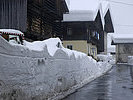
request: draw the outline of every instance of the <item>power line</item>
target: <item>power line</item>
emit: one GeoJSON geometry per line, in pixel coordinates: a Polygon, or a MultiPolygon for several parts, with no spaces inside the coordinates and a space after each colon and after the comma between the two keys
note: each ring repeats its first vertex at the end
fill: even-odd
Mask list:
{"type": "Polygon", "coordinates": [[[122,2],[110,0],[104,0],[102,1],[107,1],[115,3],[122,4],[126,5],[133,6],[133,4],[129,3],[122,2]]]}
{"type": "Polygon", "coordinates": [[[116,26],[122,26],[133,27],[133,25],[127,25],[117,24],[113,24],[116,26]]]}

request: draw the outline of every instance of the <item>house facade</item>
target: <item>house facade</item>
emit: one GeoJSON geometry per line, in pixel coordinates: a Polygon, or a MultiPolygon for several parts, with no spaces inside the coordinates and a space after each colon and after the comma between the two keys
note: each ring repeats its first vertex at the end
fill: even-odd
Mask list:
{"type": "Polygon", "coordinates": [[[0,8],[1,6],[0,13],[1,11],[0,18],[0,28],[7,28],[16,29],[21,31],[25,33],[25,37],[29,39],[36,40],[42,40],[51,37],[56,36],[60,36],[62,33],[62,24],[61,22],[63,18],[63,14],[67,12],[68,12],[68,10],[67,5],[65,0],[0,0],[0,8]]]}
{"type": "MultiPolygon", "coordinates": [[[[96,57],[97,53],[97,47],[99,47],[99,44],[98,41],[99,43],[101,38],[102,40],[101,39],[102,43],[104,39],[103,36],[99,33],[101,33],[103,32],[102,27],[101,20],[99,11],[96,17],[95,21],[89,21],[93,18],[89,17],[91,18],[88,17],[91,16],[92,12],[84,11],[75,11],[73,12],[68,13],[70,14],[65,14],[64,17],[64,26],[63,39],[63,43],[64,47],[71,49],[77,50],[85,53],[94,57],[94,58],[98,58],[96,57]],[[73,16],[77,16],[73,19],[72,18],[73,16]],[[79,16],[83,16],[84,18],[83,20],[82,17],[79,16]],[[97,26],[96,24],[97,22],[97,26]],[[98,26],[100,27],[97,27],[98,26]]],[[[104,45],[101,45],[101,48],[99,48],[99,51],[103,51],[104,49],[104,45]]]]}
{"type": "Polygon", "coordinates": [[[97,59],[97,53],[100,53],[107,54],[107,33],[112,32],[114,32],[114,30],[110,13],[110,10],[108,9],[105,14],[103,18],[103,16],[101,11],[99,7],[96,12],[87,10],[85,11],[81,10],[77,11],[70,11],[70,13],[68,14],[64,14],[64,27],[63,38],[63,45],[67,48],[68,48],[80,51],[92,56],[96,59],[97,59]]]}
{"type": "Polygon", "coordinates": [[[127,63],[128,61],[128,56],[133,56],[133,35],[131,34],[114,34],[113,37],[112,44],[115,45],[116,45],[116,63],[127,63]]]}

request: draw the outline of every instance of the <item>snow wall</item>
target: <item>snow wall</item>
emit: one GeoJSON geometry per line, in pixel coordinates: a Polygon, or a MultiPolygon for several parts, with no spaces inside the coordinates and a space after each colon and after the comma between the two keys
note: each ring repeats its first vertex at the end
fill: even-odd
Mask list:
{"type": "Polygon", "coordinates": [[[6,41],[2,38],[0,36],[0,100],[16,100],[47,100],[55,100],[60,99],[73,92],[77,89],[91,81],[100,76],[112,67],[111,65],[106,62],[102,62],[98,63],[90,57],[86,56],[76,58],[74,55],[69,56],[62,50],[61,49],[57,50],[53,57],[49,55],[46,45],[43,51],[32,51],[27,48],[23,48],[22,46],[12,45],[11,45],[6,41]]]}

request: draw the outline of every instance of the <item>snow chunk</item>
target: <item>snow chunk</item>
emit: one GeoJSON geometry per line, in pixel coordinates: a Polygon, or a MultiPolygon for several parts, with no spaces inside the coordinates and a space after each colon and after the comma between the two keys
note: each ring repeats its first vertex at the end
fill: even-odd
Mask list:
{"type": "Polygon", "coordinates": [[[54,56],[55,52],[59,49],[63,50],[66,54],[68,54],[69,57],[74,54],[74,55],[76,58],[86,56],[86,54],[73,50],[69,50],[69,49],[63,47],[61,40],[58,38],[52,38],[42,41],[36,41],[31,43],[31,42],[24,41],[24,45],[31,50],[40,51],[42,51],[46,45],[48,50],[48,51],[51,56],[54,56]]]}
{"type": "Polygon", "coordinates": [[[68,49],[63,47],[62,50],[67,53],[69,57],[74,54],[74,55],[77,59],[78,57],[83,58],[81,57],[88,56],[84,53],[73,50],[68,49]]]}
{"type": "Polygon", "coordinates": [[[43,50],[46,45],[48,50],[48,51],[51,56],[53,56],[57,50],[61,48],[62,46],[61,40],[58,38],[52,38],[42,41],[35,41],[31,43],[26,41],[24,41],[24,45],[30,49],[30,50],[41,51],[43,50]],[[58,44],[59,43],[61,47],[60,48],[57,46],[58,44]]]}

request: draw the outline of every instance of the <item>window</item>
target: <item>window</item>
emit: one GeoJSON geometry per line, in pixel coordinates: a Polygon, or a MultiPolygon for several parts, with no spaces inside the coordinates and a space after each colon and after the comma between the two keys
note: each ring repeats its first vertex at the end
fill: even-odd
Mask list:
{"type": "Polygon", "coordinates": [[[98,34],[98,41],[100,39],[99,32],[98,34]]]}
{"type": "Polygon", "coordinates": [[[67,29],[67,34],[70,35],[72,35],[72,29],[70,28],[67,29]]]}
{"type": "Polygon", "coordinates": [[[90,54],[90,46],[88,46],[88,54],[90,54]]]}
{"type": "Polygon", "coordinates": [[[92,55],[95,56],[96,56],[96,48],[91,48],[92,50],[92,55]]]}
{"type": "Polygon", "coordinates": [[[92,32],[92,37],[95,37],[95,31],[92,32]]]}
{"type": "Polygon", "coordinates": [[[71,45],[67,45],[67,48],[71,50],[73,50],[73,46],[71,45]]]}

